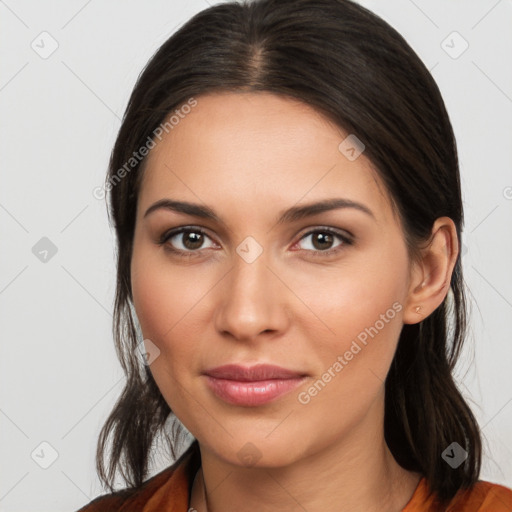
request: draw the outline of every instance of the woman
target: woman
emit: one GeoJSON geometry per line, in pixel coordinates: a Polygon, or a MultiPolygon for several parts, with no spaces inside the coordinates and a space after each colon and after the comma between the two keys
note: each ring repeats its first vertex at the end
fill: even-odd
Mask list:
{"type": "Polygon", "coordinates": [[[465,337],[466,316],[460,248],[463,217],[456,145],[448,116],[434,79],[402,37],[381,19],[349,0],[261,0],[216,5],[196,15],[162,46],[141,74],[131,97],[113,152],[106,184],[118,243],[118,275],[115,311],[116,344],[128,382],[103,429],[98,446],[98,471],[111,492],[117,470],[122,474],[128,487],[95,500],[81,511],[131,510],[218,511],[337,511],[512,510],[512,490],[479,480],[481,443],[478,425],[450,375],[465,337]],[[172,456],[183,433],[180,423],[195,437],[193,443],[173,465],[147,481],[148,465],[154,441],[163,434],[172,456]],[[164,427],[169,419],[174,428],[170,437],[164,427]]]}

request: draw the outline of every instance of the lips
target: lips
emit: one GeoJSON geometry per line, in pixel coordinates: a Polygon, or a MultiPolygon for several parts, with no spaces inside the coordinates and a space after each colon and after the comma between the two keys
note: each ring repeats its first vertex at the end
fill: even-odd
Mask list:
{"type": "Polygon", "coordinates": [[[250,367],[230,364],[206,370],[204,373],[208,387],[217,397],[230,404],[242,406],[258,406],[275,400],[279,397],[291,391],[303,383],[306,378],[305,374],[273,365],[261,364],[250,367]]]}
{"type": "Polygon", "coordinates": [[[274,379],[287,379],[300,377],[304,376],[304,374],[273,365],[264,364],[260,364],[249,367],[245,367],[241,365],[229,364],[204,371],[205,374],[215,378],[232,380],[249,382],[250,381],[258,381],[274,379]]]}

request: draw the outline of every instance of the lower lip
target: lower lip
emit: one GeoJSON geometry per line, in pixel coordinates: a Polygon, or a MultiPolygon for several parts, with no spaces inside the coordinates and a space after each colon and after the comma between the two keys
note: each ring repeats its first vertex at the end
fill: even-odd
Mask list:
{"type": "Polygon", "coordinates": [[[207,383],[210,389],[221,399],[231,404],[245,406],[256,406],[268,403],[289,392],[296,388],[305,381],[305,377],[301,377],[286,379],[277,379],[258,381],[238,381],[216,378],[207,375],[207,383]]]}

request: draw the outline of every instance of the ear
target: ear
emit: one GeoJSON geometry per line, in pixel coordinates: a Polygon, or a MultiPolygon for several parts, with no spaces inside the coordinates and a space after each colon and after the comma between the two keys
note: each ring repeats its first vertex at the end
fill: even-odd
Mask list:
{"type": "Polygon", "coordinates": [[[451,277],[458,256],[459,246],[456,227],[452,219],[448,217],[440,217],[434,222],[430,239],[427,245],[421,249],[421,256],[420,260],[412,263],[410,275],[410,282],[403,321],[406,324],[416,324],[428,317],[444,300],[450,288],[451,277]]]}

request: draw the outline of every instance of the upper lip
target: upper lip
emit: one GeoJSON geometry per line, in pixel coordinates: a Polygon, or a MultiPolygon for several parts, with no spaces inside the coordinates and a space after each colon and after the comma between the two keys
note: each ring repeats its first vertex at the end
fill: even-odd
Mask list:
{"type": "Polygon", "coordinates": [[[274,365],[266,364],[258,364],[250,367],[233,364],[225,365],[206,370],[204,373],[209,376],[216,378],[240,381],[259,381],[277,379],[288,379],[302,377],[306,374],[274,365]]]}

